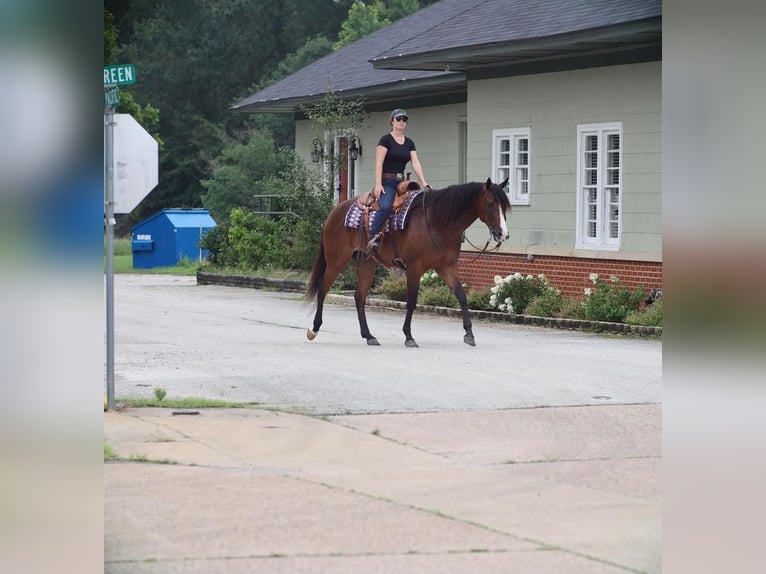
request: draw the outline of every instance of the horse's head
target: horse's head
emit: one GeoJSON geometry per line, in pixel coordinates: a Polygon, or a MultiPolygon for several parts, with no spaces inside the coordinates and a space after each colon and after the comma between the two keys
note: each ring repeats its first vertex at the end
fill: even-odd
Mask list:
{"type": "Polygon", "coordinates": [[[509,235],[506,220],[506,214],[510,209],[510,202],[503,188],[507,185],[508,179],[499,184],[494,184],[489,177],[482,188],[482,198],[483,208],[479,210],[479,219],[488,226],[493,239],[499,243],[509,238],[509,235]]]}

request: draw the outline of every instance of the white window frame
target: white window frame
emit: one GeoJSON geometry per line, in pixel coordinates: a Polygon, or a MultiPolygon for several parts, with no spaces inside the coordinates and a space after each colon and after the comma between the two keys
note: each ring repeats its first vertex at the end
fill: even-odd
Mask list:
{"type": "Polygon", "coordinates": [[[622,122],[609,122],[577,125],[577,142],[576,249],[607,250],[613,251],[620,249],[623,224],[622,216],[623,178],[622,170],[624,146],[623,127],[622,122]],[[610,136],[617,136],[618,149],[608,149],[610,136]],[[588,142],[595,138],[597,150],[588,149],[588,142]]]}
{"type": "Polygon", "coordinates": [[[492,133],[492,170],[494,181],[501,182],[508,176],[508,184],[507,191],[511,205],[529,205],[531,194],[531,127],[513,128],[495,129],[492,133]],[[507,150],[503,148],[503,142],[508,142],[507,150]],[[523,149],[522,141],[526,143],[526,149],[523,149]],[[526,165],[522,162],[526,158],[526,165]]]}

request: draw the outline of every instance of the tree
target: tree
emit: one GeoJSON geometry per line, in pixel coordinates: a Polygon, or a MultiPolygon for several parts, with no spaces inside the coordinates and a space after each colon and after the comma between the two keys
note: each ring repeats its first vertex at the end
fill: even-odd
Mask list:
{"type": "MultiPolygon", "coordinates": [[[[292,112],[283,114],[237,114],[228,118],[227,123],[227,131],[240,141],[244,141],[253,129],[271,132],[276,147],[294,147],[295,139],[295,122],[292,112]]],[[[332,44],[325,36],[317,36],[307,40],[300,48],[283,59],[269,76],[243,91],[242,95],[234,99],[235,102],[255,93],[291,74],[332,52],[332,44]]]]}
{"type": "Polygon", "coordinates": [[[389,25],[399,19],[415,12],[421,8],[419,0],[375,0],[375,2],[367,3],[357,0],[349,9],[347,18],[342,24],[338,39],[334,46],[336,50],[389,25]]]}
{"type": "Polygon", "coordinates": [[[138,220],[164,207],[196,207],[201,205],[204,190],[200,181],[210,179],[215,159],[225,147],[246,140],[250,127],[271,127],[279,131],[280,143],[292,142],[292,126],[286,127],[289,120],[275,118],[244,121],[241,117],[235,118],[229,107],[247,88],[277,72],[278,64],[307,43],[307,39],[317,35],[334,36],[350,5],[349,1],[317,0],[133,0],[125,4],[124,17],[115,18],[122,39],[125,27],[127,43],[118,47],[118,59],[135,64],[140,80],[130,88],[135,101],[159,110],[158,131],[163,142],[159,185],[131,214],[131,219],[138,220]],[[140,15],[140,19],[130,20],[130,15],[140,15]]]}
{"type": "Polygon", "coordinates": [[[260,182],[285,169],[284,161],[281,161],[274,149],[273,139],[268,132],[256,131],[252,133],[250,141],[245,144],[236,144],[226,147],[216,161],[211,178],[201,182],[205,192],[202,199],[204,206],[209,209],[214,219],[221,221],[228,219],[233,208],[238,207],[253,209],[256,195],[269,195],[269,188],[264,189],[260,182]]]}

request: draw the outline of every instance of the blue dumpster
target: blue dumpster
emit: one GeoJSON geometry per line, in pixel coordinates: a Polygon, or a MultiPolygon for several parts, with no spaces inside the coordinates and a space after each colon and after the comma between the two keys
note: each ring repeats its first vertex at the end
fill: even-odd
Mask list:
{"type": "Polygon", "coordinates": [[[132,227],[132,245],[133,267],[139,269],[173,266],[185,258],[195,261],[203,261],[208,253],[199,247],[199,243],[206,233],[217,226],[207,209],[165,209],[132,227]]]}

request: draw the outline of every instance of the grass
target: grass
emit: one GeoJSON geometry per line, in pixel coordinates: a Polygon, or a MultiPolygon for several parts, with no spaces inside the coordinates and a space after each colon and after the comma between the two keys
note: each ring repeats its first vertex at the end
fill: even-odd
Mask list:
{"type": "Polygon", "coordinates": [[[104,442],[104,462],[115,461],[143,462],[157,464],[164,464],[173,465],[178,464],[177,462],[167,458],[159,459],[153,459],[144,454],[133,454],[126,458],[121,457],[117,455],[110,445],[104,442]]]}
{"type": "MultiPolygon", "coordinates": [[[[200,263],[189,259],[184,259],[174,266],[162,267],[158,267],[147,269],[135,269],[133,266],[133,259],[131,243],[131,238],[115,238],[114,242],[113,265],[115,274],[120,273],[165,274],[188,276],[194,276],[200,267],[200,263]]],[[[104,260],[104,269],[106,272],[106,247],[105,245],[104,260]]]]}
{"type": "Polygon", "coordinates": [[[110,445],[104,443],[104,461],[115,460],[118,458],[116,454],[110,445]]]}
{"type": "Polygon", "coordinates": [[[187,409],[194,408],[246,408],[260,404],[256,402],[238,402],[190,397],[178,399],[164,399],[160,400],[156,398],[132,398],[119,398],[114,400],[128,407],[138,408],[141,407],[157,407],[187,409]]]}

